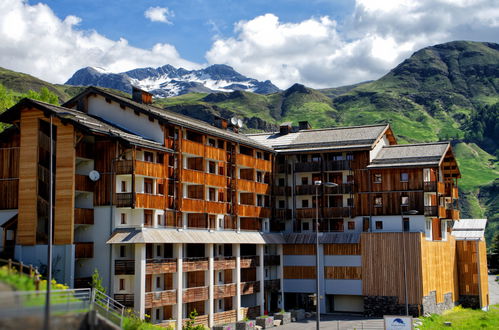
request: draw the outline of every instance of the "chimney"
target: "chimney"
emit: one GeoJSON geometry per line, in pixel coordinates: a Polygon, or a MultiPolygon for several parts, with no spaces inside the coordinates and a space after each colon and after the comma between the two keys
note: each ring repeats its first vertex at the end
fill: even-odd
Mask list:
{"type": "Polygon", "coordinates": [[[153,95],[152,94],[134,86],[132,86],[132,100],[139,103],[146,104],[152,104],[152,99],[153,95]]]}
{"type": "Polygon", "coordinates": [[[292,123],[290,122],[284,122],[286,123],[282,123],[279,128],[280,128],[280,133],[281,135],[285,135],[291,132],[292,128],[292,123]]]}
{"type": "Polygon", "coordinates": [[[308,121],[300,121],[299,124],[299,130],[305,130],[312,129],[312,127],[308,121]]]}

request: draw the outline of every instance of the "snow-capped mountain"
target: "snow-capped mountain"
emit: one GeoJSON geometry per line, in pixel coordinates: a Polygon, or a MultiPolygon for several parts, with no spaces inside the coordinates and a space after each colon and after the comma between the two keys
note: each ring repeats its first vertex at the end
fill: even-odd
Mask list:
{"type": "Polygon", "coordinates": [[[203,69],[197,70],[188,70],[181,68],[176,68],[170,65],[166,65],[158,68],[140,68],[121,73],[110,73],[101,68],[95,67],[87,67],[79,70],[65,83],[71,85],[86,86],[90,85],[111,88],[130,93],[133,85],[150,92],[157,97],[168,97],[175,96],[192,92],[207,92],[243,90],[261,94],[271,94],[280,90],[268,80],[263,82],[244,76],[237,72],[232,67],[225,65],[213,65],[203,69]]]}

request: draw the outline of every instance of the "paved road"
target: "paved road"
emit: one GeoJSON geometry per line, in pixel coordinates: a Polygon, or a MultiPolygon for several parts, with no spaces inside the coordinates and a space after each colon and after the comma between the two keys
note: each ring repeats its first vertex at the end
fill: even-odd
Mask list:
{"type": "Polygon", "coordinates": [[[488,276],[489,290],[489,297],[490,303],[491,305],[498,304],[499,304],[499,283],[495,281],[496,276],[494,275],[490,275],[488,276]]]}
{"type": "MultiPolygon", "coordinates": [[[[339,329],[343,330],[352,329],[359,329],[373,330],[384,329],[384,323],[383,319],[368,319],[360,316],[352,315],[322,315],[320,327],[322,329],[339,329]]],[[[276,329],[289,330],[293,330],[316,329],[316,323],[315,318],[311,318],[279,327],[276,329]]]]}

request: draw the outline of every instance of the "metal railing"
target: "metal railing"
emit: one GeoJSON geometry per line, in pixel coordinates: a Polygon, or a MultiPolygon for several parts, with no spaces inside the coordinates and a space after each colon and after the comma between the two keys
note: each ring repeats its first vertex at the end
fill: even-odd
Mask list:
{"type": "Polygon", "coordinates": [[[94,289],[92,293],[91,301],[92,303],[91,307],[95,309],[99,314],[107,319],[113,323],[120,326],[121,329],[125,310],[125,306],[112,298],[108,296],[104,293],[98,290],[94,289]]]}

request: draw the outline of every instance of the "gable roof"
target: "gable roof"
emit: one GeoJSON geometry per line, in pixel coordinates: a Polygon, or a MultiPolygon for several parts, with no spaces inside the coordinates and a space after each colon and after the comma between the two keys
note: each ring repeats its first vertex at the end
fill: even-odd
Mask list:
{"type": "Polygon", "coordinates": [[[67,122],[85,131],[96,134],[102,134],[125,141],[133,145],[164,151],[174,152],[164,147],[159,143],[145,138],[139,135],[130,133],[121,128],[111,124],[97,117],[89,115],[80,111],[72,109],[54,105],[40,101],[25,98],[0,115],[0,122],[10,122],[18,118],[20,114],[20,110],[27,108],[35,108],[45,112],[47,116],[51,114],[57,117],[63,122],[67,122]]]}
{"type": "Polygon", "coordinates": [[[95,93],[110,99],[118,103],[129,107],[140,112],[154,117],[160,121],[162,121],[198,131],[217,137],[226,139],[237,142],[241,144],[268,151],[273,152],[273,150],[267,146],[259,143],[243,134],[239,134],[229,130],[219,128],[211,125],[203,121],[196,119],[148,104],[139,103],[131,99],[94,86],[90,86],[81,93],[64,103],[63,106],[72,107],[82,98],[89,94],[95,93]]]}
{"type": "Polygon", "coordinates": [[[439,166],[450,147],[450,142],[435,142],[433,143],[407,144],[403,145],[396,145],[384,146],[381,150],[367,167],[372,168],[400,167],[417,166],[439,166]]]}
{"type": "Polygon", "coordinates": [[[247,136],[258,142],[274,149],[279,153],[291,152],[328,150],[357,149],[371,149],[374,145],[385,132],[391,128],[388,124],[382,124],[378,125],[373,125],[331,128],[323,129],[300,130],[286,134],[281,134],[278,132],[268,133],[250,134],[247,136]]]}

